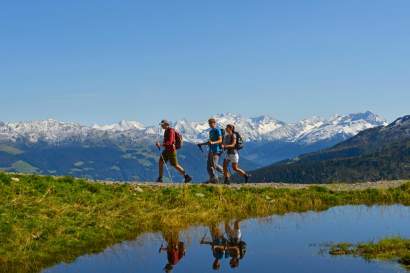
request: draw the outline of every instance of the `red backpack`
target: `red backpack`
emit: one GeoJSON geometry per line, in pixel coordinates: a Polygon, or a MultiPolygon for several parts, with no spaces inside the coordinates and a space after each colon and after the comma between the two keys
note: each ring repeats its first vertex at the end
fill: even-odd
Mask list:
{"type": "Polygon", "coordinates": [[[182,145],[183,145],[183,141],[184,141],[182,136],[179,132],[175,131],[175,148],[178,149],[176,150],[181,149],[182,145]]]}

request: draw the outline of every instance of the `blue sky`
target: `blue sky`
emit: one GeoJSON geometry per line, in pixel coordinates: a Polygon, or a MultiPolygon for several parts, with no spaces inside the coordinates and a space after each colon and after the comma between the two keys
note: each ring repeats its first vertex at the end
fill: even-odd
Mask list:
{"type": "Polygon", "coordinates": [[[409,113],[410,91],[410,2],[406,0],[350,0],[336,1],[320,0],[258,1],[224,0],[194,1],[190,0],[138,1],[76,0],[64,1],[3,1],[0,5],[0,89],[1,98],[0,120],[11,121],[52,118],[89,123],[110,123],[124,119],[137,120],[150,124],[164,117],[174,120],[180,118],[203,119],[215,113],[234,112],[249,116],[268,114],[286,122],[315,115],[327,116],[337,113],[346,113],[371,110],[390,120],[409,113]]]}

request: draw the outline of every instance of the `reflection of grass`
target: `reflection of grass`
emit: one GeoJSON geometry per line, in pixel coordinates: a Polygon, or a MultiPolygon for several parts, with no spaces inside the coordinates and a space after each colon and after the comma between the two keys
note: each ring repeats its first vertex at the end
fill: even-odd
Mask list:
{"type": "Polygon", "coordinates": [[[42,268],[63,261],[70,261],[81,254],[97,252],[112,244],[128,239],[132,239],[143,232],[164,230],[169,227],[183,228],[193,224],[208,224],[232,217],[243,218],[312,210],[322,210],[332,206],[348,204],[386,204],[401,203],[410,205],[410,182],[395,189],[390,189],[351,191],[334,191],[320,187],[313,187],[305,189],[276,189],[269,187],[251,187],[235,188],[221,186],[187,185],[176,187],[139,186],[127,184],[114,184],[110,185],[87,182],[70,178],[58,178],[34,176],[17,176],[21,181],[12,180],[10,175],[0,174],[0,268],[0,272],[16,273],[37,272],[42,268]]]}
{"type": "Polygon", "coordinates": [[[396,260],[408,269],[410,269],[410,239],[404,239],[397,237],[392,237],[381,240],[377,242],[363,243],[357,245],[353,245],[348,243],[340,243],[333,246],[330,250],[330,255],[349,255],[360,256],[368,260],[396,260]]]}

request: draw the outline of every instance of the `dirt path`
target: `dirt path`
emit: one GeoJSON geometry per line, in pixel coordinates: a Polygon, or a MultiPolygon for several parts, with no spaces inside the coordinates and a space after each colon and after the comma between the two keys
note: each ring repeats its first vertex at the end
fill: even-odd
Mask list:
{"type": "MultiPolygon", "coordinates": [[[[393,188],[398,187],[410,181],[406,180],[398,180],[394,181],[387,181],[371,182],[343,184],[302,184],[280,183],[259,183],[237,184],[224,185],[208,184],[203,184],[201,185],[214,186],[221,186],[233,188],[262,187],[279,188],[300,189],[307,188],[311,186],[320,186],[328,188],[336,191],[351,190],[376,189],[382,189],[393,188]]],[[[186,185],[183,183],[167,183],[145,182],[127,182],[130,184],[141,186],[164,187],[180,187],[186,185]]],[[[121,182],[103,181],[96,181],[98,182],[108,184],[115,184],[121,182]]],[[[198,184],[187,184],[190,185],[200,185],[198,184]]]]}

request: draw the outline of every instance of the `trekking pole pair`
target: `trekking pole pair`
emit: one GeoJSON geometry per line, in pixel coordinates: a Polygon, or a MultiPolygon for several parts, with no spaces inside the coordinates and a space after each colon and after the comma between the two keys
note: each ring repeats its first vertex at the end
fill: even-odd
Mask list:
{"type": "MultiPolygon", "coordinates": [[[[204,150],[203,150],[202,146],[206,145],[210,146],[209,145],[208,143],[199,143],[201,144],[197,144],[197,146],[200,150],[202,153],[203,154],[204,154],[204,150]]],[[[228,165],[228,169],[230,176],[232,176],[232,172],[230,167],[228,165]]],[[[224,154],[228,151],[224,151],[224,152],[220,154],[222,155],[226,155],[224,154]]],[[[208,160],[210,159],[208,158],[207,158],[208,160]]]]}
{"type": "MultiPolygon", "coordinates": [[[[171,183],[173,183],[172,175],[169,168],[167,163],[164,158],[162,151],[161,153],[161,148],[159,147],[157,147],[159,151],[161,159],[163,162],[167,171],[169,178],[171,183]]],[[[160,144],[161,136],[161,129],[159,126],[158,131],[158,141],[160,144]]]]}

